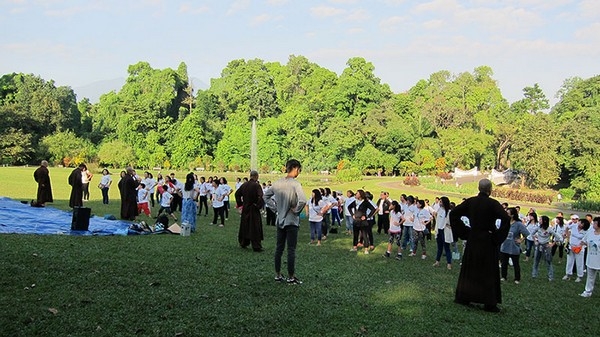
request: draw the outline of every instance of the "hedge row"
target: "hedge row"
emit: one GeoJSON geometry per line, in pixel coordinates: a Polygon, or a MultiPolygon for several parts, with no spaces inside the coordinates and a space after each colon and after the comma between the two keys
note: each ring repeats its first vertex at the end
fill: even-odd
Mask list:
{"type": "Polygon", "coordinates": [[[555,196],[542,193],[531,192],[527,192],[516,189],[504,188],[495,188],[492,192],[492,197],[503,198],[511,200],[528,202],[544,204],[551,204],[554,197],[555,196]]]}

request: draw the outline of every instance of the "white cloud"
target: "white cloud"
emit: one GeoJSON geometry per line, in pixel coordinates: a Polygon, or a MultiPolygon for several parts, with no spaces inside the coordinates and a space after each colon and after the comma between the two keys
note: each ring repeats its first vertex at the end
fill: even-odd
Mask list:
{"type": "Polygon", "coordinates": [[[581,13],[584,17],[594,17],[592,18],[600,17],[600,1],[594,0],[584,0],[579,3],[579,9],[581,13]]]}
{"type": "Polygon", "coordinates": [[[351,28],[347,30],[348,33],[353,35],[355,34],[359,34],[364,32],[364,29],[359,27],[353,27],[355,28],[351,28]]]}
{"type": "Polygon", "coordinates": [[[318,7],[314,7],[310,8],[311,15],[315,17],[324,18],[337,16],[342,15],[346,12],[345,10],[329,6],[316,6],[318,7]]]}
{"type": "Polygon", "coordinates": [[[454,0],[434,0],[429,2],[418,5],[414,7],[415,12],[419,13],[426,12],[441,12],[447,14],[445,15],[454,13],[462,7],[454,0]]]}
{"type": "Polygon", "coordinates": [[[404,3],[406,1],[404,0],[382,0],[382,2],[390,6],[398,6],[404,3]]]}
{"type": "Polygon", "coordinates": [[[180,6],[179,11],[180,13],[189,14],[200,14],[205,13],[209,11],[209,7],[207,6],[195,6],[191,3],[182,3],[180,6]]]}
{"type": "Polygon", "coordinates": [[[257,26],[269,21],[272,19],[271,15],[267,14],[268,13],[264,13],[260,15],[258,15],[256,16],[251,19],[250,25],[253,26],[257,26]]]}
{"type": "Polygon", "coordinates": [[[267,4],[274,6],[280,6],[285,4],[289,1],[287,0],[267,0],[267,4]]]}
{"type": "Polygon", "coordinates": [[[368,21],[371,17],[370,13],[366,10],[362,9],[355,9],[350,12],[345,18],[348,21],[357,22],[368,21]]]}
{"type": "Polygon", "coordinates": [[[337,4],[343,4],[347,5],[350,4],[354,4],[358,2],[357,0],[329,0],[329,2],[337,4]]]}
{"type": "Polygon", "coordinates": [[[396,31],[399,27],[408,23],[409,21],[408,17],[404,16],[393,16],[388,18],[387,18],[380,21],[379,26],[382,31],[387,32],[392,32],[396,31]]]}
{"type": "Polygon", "coordinates": [[[249,7],[250,3],[250,0],[235,0],[230,6],[227,12],[226,11],[226,15],[232,15],[249,7]]]}
{"type": "Polygon", "coordinates": [[[580,29],[576,31],[574,35],[578,39],[583,40],[588,42],[595,41],[596,45],[600,40],[600,22],[596,22],[586,27],[580,29]]]}
{"type": "Polygon", "coordinates": [[[424,24],[422,24],[425,29],[438,29],[444,26],[444,22],[443,20],[435,19],[433,20],[429,20],[422,23],[424,24]]]}

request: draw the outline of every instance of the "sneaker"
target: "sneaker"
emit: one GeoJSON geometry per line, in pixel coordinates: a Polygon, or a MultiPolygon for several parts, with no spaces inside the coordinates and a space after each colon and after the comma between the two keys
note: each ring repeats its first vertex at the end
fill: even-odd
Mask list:
{"type": "Polygon", "coordinates": [[[288,278],[287,280],[287,284],[292,285],[299,285],[303,283],[303,282],[298,279],[297,277],[292,277],[294,278],[288,278]]]}
{"type": "Polygon", "coordinates": [[[566,281],[570,280],[570,276],[569,275],[565,275],[562,279],[562,280],[566,281]]]}
{"type": "Polygon", "coordinates": [[[516,285],[520,284],[520,281],[515,280],[514,282],[516,285]]]}
{"type": "Polygon", "coordinates": [[[357,248],[352,248],[348,251],[353,252],[357,252],[357,248]]]}
{"type": "Polygon", "coordinates": [[[586,291],[583,292],[579,295],[582,297],[587,298],[591,297],[592,294],[586,291]]]}
{"type": "Polygon", "coordinates": [[[224,227],[224,225],[223,224],[219,224],[218,227],[224,227]]]}
{"type": "Polygon", "coordinates": [[[280,275],[276,276],[275,276],[274,280],[277,282],[282,282],[286,281],[286,278],[280,275]]]}
{"type": "Polygon", "coordinates": [[[410,252],[409,257],[413,257],[417,255],[413,253],[412,253],[411,254],[410,252]]]}
{"type": "Polygon", "coordinates": [[[402,260],[402,254],[397,254],[396,259],[398,260],[402,260]]]}
{"type": "Polygon", "coordinates": [[[385,254],[381,256],[383,256],[385,258],[389,258],[391,254],[390,252],[385,252],[385,254]]]}
{"type": "Polygon", "coordinates": [[[577,283],[581,282],[581,278],[579,277],[577,277],[574,282],[577,283]]]}
{"type": "Polygon", "coordinates": [[[421,259],[425,260],[423,259],[426,259],[427,256],[426,255],[422,255],[421,258],[421,259]]]}
{"type": "Polygon", "coordinates": [[[505,278],[501,278],[500,281],[503,282],[507,280],[505,278]]]}
{"type": "Polygon", "coordinates": [[[367,249],[365,249],[364,252],[364,254],[368,255],[369,254],[369,250],[367,249]]]}

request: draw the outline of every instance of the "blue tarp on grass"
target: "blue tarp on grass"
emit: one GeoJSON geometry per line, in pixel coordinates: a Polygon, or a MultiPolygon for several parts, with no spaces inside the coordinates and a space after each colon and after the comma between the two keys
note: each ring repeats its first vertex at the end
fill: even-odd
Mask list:
{"type": "Polygon", "coordinates": [[[24,204],[19,201],[4,197],[0,197],[0,233],[7,234],[48,234],[71,235],[128,235],[129,222],[116,220],[112,221],[97,217],[91,217],[90,219],[88,231],[71,231],[72,212],[63,211],[50,207],[32,207],[28,204],[24,204]]]}

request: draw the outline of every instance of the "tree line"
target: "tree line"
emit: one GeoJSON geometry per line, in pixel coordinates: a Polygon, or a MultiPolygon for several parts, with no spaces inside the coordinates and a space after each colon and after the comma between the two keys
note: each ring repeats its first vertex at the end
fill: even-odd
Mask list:
{"type": "Polygon", "coordinates": [[[538,83],[523,89],[523,98],[510,104],[503,96],[489,66],[480,66],[469,72],[454,74],[441,70],[419,81],[406,92],[395,93],[375,75],[373,64],[360,57],[351,58],[340,75],[309,61],[306,57],[291,55],[286,64],[255,59],[230,61],[218,78],[212,79],[208,89],[195,91],[184,62],[175,69],[154,69],[146,61],[129,66],[127,78],[120,91],[105,93],[95,105],[85,98],[77,102],[76,95],[70,87],[58,86],[35,75],[12,73],[0,77],[0,162],[11,165],[37,162],[48,158],[56,165],[72,166],[82,162],[97,162],[102,166],[122,167],[129,165],[145,168],[201,168],[220,171],[245,171],[249,170],[251,122],[255,118],[258,126],[258,154],[260,170],[264,172],[279,171],[289,157],[299,158],[306,170],[395,174],[442,174],[454,168],[515,169],[523,173],[525,184],[536,189],[550,187],[560,182],[591,198],[600,199],[600,163],[595,159],[600,151],[598,142],[600,86],[600,77],[566,79],[557,96],[559,100],[553,108],[538,83]]]}

